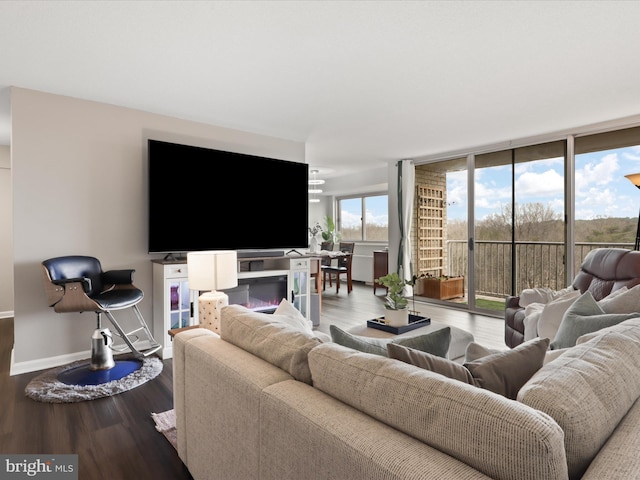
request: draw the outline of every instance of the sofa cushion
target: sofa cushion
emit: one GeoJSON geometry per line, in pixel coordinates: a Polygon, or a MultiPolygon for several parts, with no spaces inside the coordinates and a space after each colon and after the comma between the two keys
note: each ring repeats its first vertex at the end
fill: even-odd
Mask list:
{"type": "Polygon", "coordinates": [[[387,338],[374,338],[356,335],[347,332],[334,325],[330,325],[330,330],[332,341],[344,346],[367,353],[387,356],[387,344],[394,343],[442,357],[446,357],[449,348],[451,335],[449,326],[447,327],[424,334],[407,337],[387,338]]]}
{"type": "Polygon", "coordinates": [[[575,346],[553,361],[546,364],[522,387],[517,398],[520,402],[546,413],[556,420],[564,432],[570,478],[574,479],[580,477],[621,420],[640,396],[640,376],[637,369],[640,364],[640,328],[636,325],[620,326],[626,330],[624,334],[614,330],[603,333],[589,341],[575,346]]]}
{"type": "Polygon", "coordinates": [[[617,324],[625,320],[638,316],[640,314],[606,314],[598,304],[591,293],[587,291],[574,302],[565,313],[557,333],[553,341],[550,345],[551,349],[560,349],[574,346],[578,338],[583,335],[592,332],[617,324]]]}
{"type": "Polygon", "coordinates": [[[446,359],[436,357],[424,352],[420,352],[398,345],[388,344],[388,348],[390,357],[475,386],[486,389],[511,399],[515,399],[519,390],[543,364],[549,340],[545,338],[528,341],[510,350],[492,353],[461,365],[446,359]]]}
{"type": "Polygon", "coordinates": [[[289,322],[281,320],[275,315],[254,312],[240,305],[230,305],[223,307],[221,317],[221,339],[233,344],[286,371],[296,379],[311,384],[311,378],[307,357],[310,350],[323,342],[314,336],[312,332],[291,326],[289,322]]]}
{"type": "Polygon", "coordinates": [[[541,412],[493,393],[396,360],[364,353],[332,343],[317,346],[309,355],[309,363],[315,387],[376,419],[468,464],[492,478],[530,480],[567,478],[567,470],[562,431],[553,419],[541,412]]]}

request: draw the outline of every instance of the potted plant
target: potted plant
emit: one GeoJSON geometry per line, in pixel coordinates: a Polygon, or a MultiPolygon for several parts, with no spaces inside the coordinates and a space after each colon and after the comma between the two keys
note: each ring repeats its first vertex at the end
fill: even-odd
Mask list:
{"type": "Polygon", "coordinates": [[[322,231],[322,237],[324,241],[336,243],[340,240],[340,234],[336,230],[335,223],[332,217],[328,215],[324,217],[325,228],[322,231]]]}
{"type": "Polygon", "coordinates": [[[408,300],[405,296],[405,286],[410,285],[411,282],[404,280],[396,273],[391,273],[377,279],[376,281],[387,288],[387,294],[385,298],[385,305],[386,311],[385,318],[385,322],[392,326],[398,326],[407,325],[409,317],[408,300]]]}

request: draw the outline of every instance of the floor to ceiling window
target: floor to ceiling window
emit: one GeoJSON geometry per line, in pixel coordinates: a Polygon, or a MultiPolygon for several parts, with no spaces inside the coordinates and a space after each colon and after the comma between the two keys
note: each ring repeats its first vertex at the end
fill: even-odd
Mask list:
{"type": "Polygon", "coordinates": [[[575,141],[575,242],[574,259],[575,265],[579,266],[588,251],[597,247],[609,246],[627,248],[633,248],[635,240],[640,202],[640,191],[624,176],[628,174],[640,173],[640,126],[615,131],[577,137],[575,141]]]}

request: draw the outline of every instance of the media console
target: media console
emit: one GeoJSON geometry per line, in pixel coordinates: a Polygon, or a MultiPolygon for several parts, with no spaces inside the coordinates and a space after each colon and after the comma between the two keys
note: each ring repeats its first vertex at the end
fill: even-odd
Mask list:
{"type": "MultiPolygon", "coordinates": [[[[198,299],[200,292],[190,290],[188,284],[188,275],[186,259],[173,260],[155,259],[153,263],[153,335],[162,346],[161,355],[163,359],[172,357],[172,344],[169,330],[198,324],[198,299]]],[[[239,284],[248,279],[267,279],[271,277],[284,277],[286,281],[285,297],[300,311],[305,318],[311,319],[310,269],[312,257],[294,257],[282,255],[278,256],[242,257],[238,259],[238,276],[239,284]]],[[[230,302],[233,295],[229,292],[230,302]]],[[[276,304],[282,299],[278,297],[276,304]]]]}

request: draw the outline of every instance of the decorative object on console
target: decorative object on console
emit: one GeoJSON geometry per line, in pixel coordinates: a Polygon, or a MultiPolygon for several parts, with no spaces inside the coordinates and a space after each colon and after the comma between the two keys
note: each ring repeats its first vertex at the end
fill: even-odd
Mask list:
{"type": "Polygon", "coordinates": [[[236,287],[238,283],[237,267],[237,255],[235,251],[219,250],[221,251],[206,251],[188,252],[187,257],[188,280],[190,289],[199,291],[210,290],[199,296],[199,317],[201,326],[220,334],[220,316],[222,307],[228,305],[228,297],[226,293],[216,290],[236,287]]]}
{"type": "MultiPolygon", "coordinates": [[[[629,179],[633,185],[640,189],[640,173],[631,174],[625,175],[625,178],[629,179]]],[[[639,213],[637,229],[635,243],[634,250],[640,250],[640,213],[639,213]]]]}
{"type": "Polygon", "coordinates": [[[311,236],[310,243],[309,247],[310,253],[318,253],[318,242],[317,235],[323,231],[321,226],[317,221],[314,226],[309,228],[309,232],[311,236]]]}

